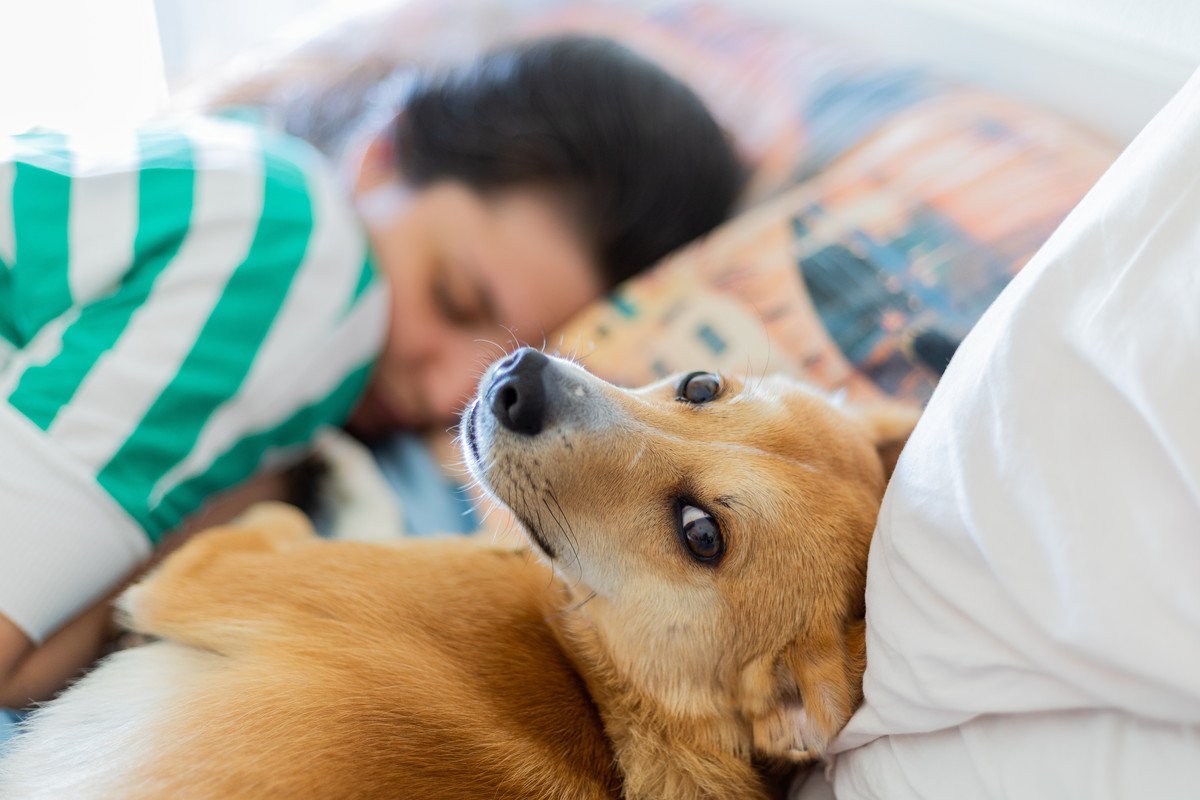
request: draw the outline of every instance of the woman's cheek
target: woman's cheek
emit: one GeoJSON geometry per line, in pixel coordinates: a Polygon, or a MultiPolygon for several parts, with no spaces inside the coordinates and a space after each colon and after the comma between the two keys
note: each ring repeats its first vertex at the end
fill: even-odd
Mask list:
{"type": "Polygon", "coordinates": [[[444,351],[445,356],[437,366],[426,373],[426,396],[429,401],[431,411],[439,421],[455,422],[477,389],[479,379],[497,352],[494,346],[490,351],[470,338],[464,338],[444,351]]]}

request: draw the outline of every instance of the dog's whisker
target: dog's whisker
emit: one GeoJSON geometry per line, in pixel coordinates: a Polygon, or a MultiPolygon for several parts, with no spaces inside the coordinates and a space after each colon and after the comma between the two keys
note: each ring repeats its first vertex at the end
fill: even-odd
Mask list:
{"type": "Polygon", "coordinates": [[[512,343],[511,348],[505,350],[505,352],[515,351],[523,345],[516,334],[514,326],[508,325],[503,325],[502,328],[507,332],[512,343]]]}
{"type": "Polygon", "coordinates": [[[508,352],[503,346],[491,339],[485,338],[478,338],[473,340],[475,343],[486,344],[496,348],[498,352],[497,358],[503,358],[508,352]]]}
{"type": "MultiPolygon", "coordinates": [[[[486,523],[499,507],[497,503],[492,502],[488,504],[483,516],[480,520],[480,524],[486,523]]],[[[512,523],[510,517],[510,521],[508,527],[511,528],[512,523]]]]}
{"type": "Polygon", "coordinates": [[[547,488],[550,498],[556,506],[566,528],[565,534],[569,538],[576,555],[576,560],[578,563],[577,540],[573,527],[570,523],[570,519],[561,505],[553,489],[552,485],[548,484],[547,488]]]}
{"type": "Polygon", "coordinates": [[[574,613],[580,610],[586,605],[596,598],[597,594],[595,591],[592,591],[582,600],[574,606],[564,610],[561,614],[574,613]]]}
{"type": "MultiPolygon", "coordinates": [[[[551,507],[547,498],[543,496],[542,501],[551,517],[554,521],[559,531],[567,541],[571,549],[574,561],[572,566],[579,567],[580,565],[577,544],[573,536],[568,532],[565,517],[561,520],[551,507]]],[[[557,506],[557,499],[555,503],[557,506]]]]}
{"type": "MultiPolygon", "coordinates": [[[[536,517],[535,525],[539,532],[543,528],[540,511],[534,509],[534,513],[536,517]]],[[[555,570],[550,570],[548,577],[548,582],[545,588],[548,590],[553,586],[555,579],[555,570]]],[[[529,532],[532,537],[535,531],[529,531],[529,532]]],[[[536,536],[541,537],[540,532],[536,536]]],[[[530,485],[530,489],[532,490],[532,485],[530,485]]]]}

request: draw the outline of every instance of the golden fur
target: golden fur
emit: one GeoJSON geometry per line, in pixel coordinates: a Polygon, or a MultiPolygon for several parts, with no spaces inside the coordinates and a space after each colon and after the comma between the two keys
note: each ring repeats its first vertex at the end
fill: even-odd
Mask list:
{"type": "Polygon", "coordinates": [[[545,620],[564,603],[548,569],[524,552],[484,547],[471,540],[415,541],[396,546],[320,541],[299,512],[279,506],[260,506],[241,524],[205,533],[168,560],[152,579],[129,591],[122,603],[134,629],[224,655],[229,663],[194,692],[158,734],[163,747],[144,783],[157,787],[144,797],[429,798],[502,797],[605,798],[616,796],[616,775],[594,705],[545,620]],[[203,796],[188,788],[199,782],[211,788],[203,796]]]}
{"type": "Polygon", "coordinates": [[[819,757],[860,701],[864,654],[863,602],[868,548],[888,472],[916,416],[906,408],[846,409],[793,382],[773,378],[746,386],[729,378],[719,399],[700,407],[675,401],[672,380],[636,392],[620,390],[559,361],[575,392],[600,411],[590,424],[509,444],[499,432],[471,464],[479,479],[554,553],[551,559],[466,540],[406,541],[385,545],[317,540],[302,515],[284,506],[261,506],[238,523],[199,536],[123,597],[121,605],[132,629],[220,656],[152,725],[155,757],[124,778],[122,798],[591,798],[691,800],[768,797],[770,773],[819,757]],[[702,503],[720,519],[728,551],[717,567],[694,562],[680,545],[671,500],[681,495],[702,503]]]}

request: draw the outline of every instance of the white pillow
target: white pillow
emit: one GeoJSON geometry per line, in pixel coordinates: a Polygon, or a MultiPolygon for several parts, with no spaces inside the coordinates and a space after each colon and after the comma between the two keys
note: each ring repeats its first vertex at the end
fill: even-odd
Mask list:
{"type": "Polygon", "coordinates": [[[1199,72],[1133,143],[990,309],[960,348],[905,451],[883,504],[867,572],[868,654],[864,704],[833,747],[838,754],[829,773],[839,800],[926,798],[930,799],[1200,798],[1200,77],[1199,72]]]}

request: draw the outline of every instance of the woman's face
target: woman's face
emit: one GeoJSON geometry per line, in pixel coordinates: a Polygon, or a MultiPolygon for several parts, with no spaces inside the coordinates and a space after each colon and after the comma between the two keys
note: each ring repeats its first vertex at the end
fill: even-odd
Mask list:
{"type": "Polygon", "coordinates": [[[371,385],[350,423],[363,432],[379,432],[400,427],[412,428],[451,423],[473,391],[479,375],[491,360],[520,343],[542,344],[543,338],[604,291],[598,272],[582,238],[552,193],[532,188],[506,190],[486,197],[459,182],[442,182],[411,193],[385,213],[364,214],[378,265],[390,285],[391,313],[386,345],[371,385]]]}

